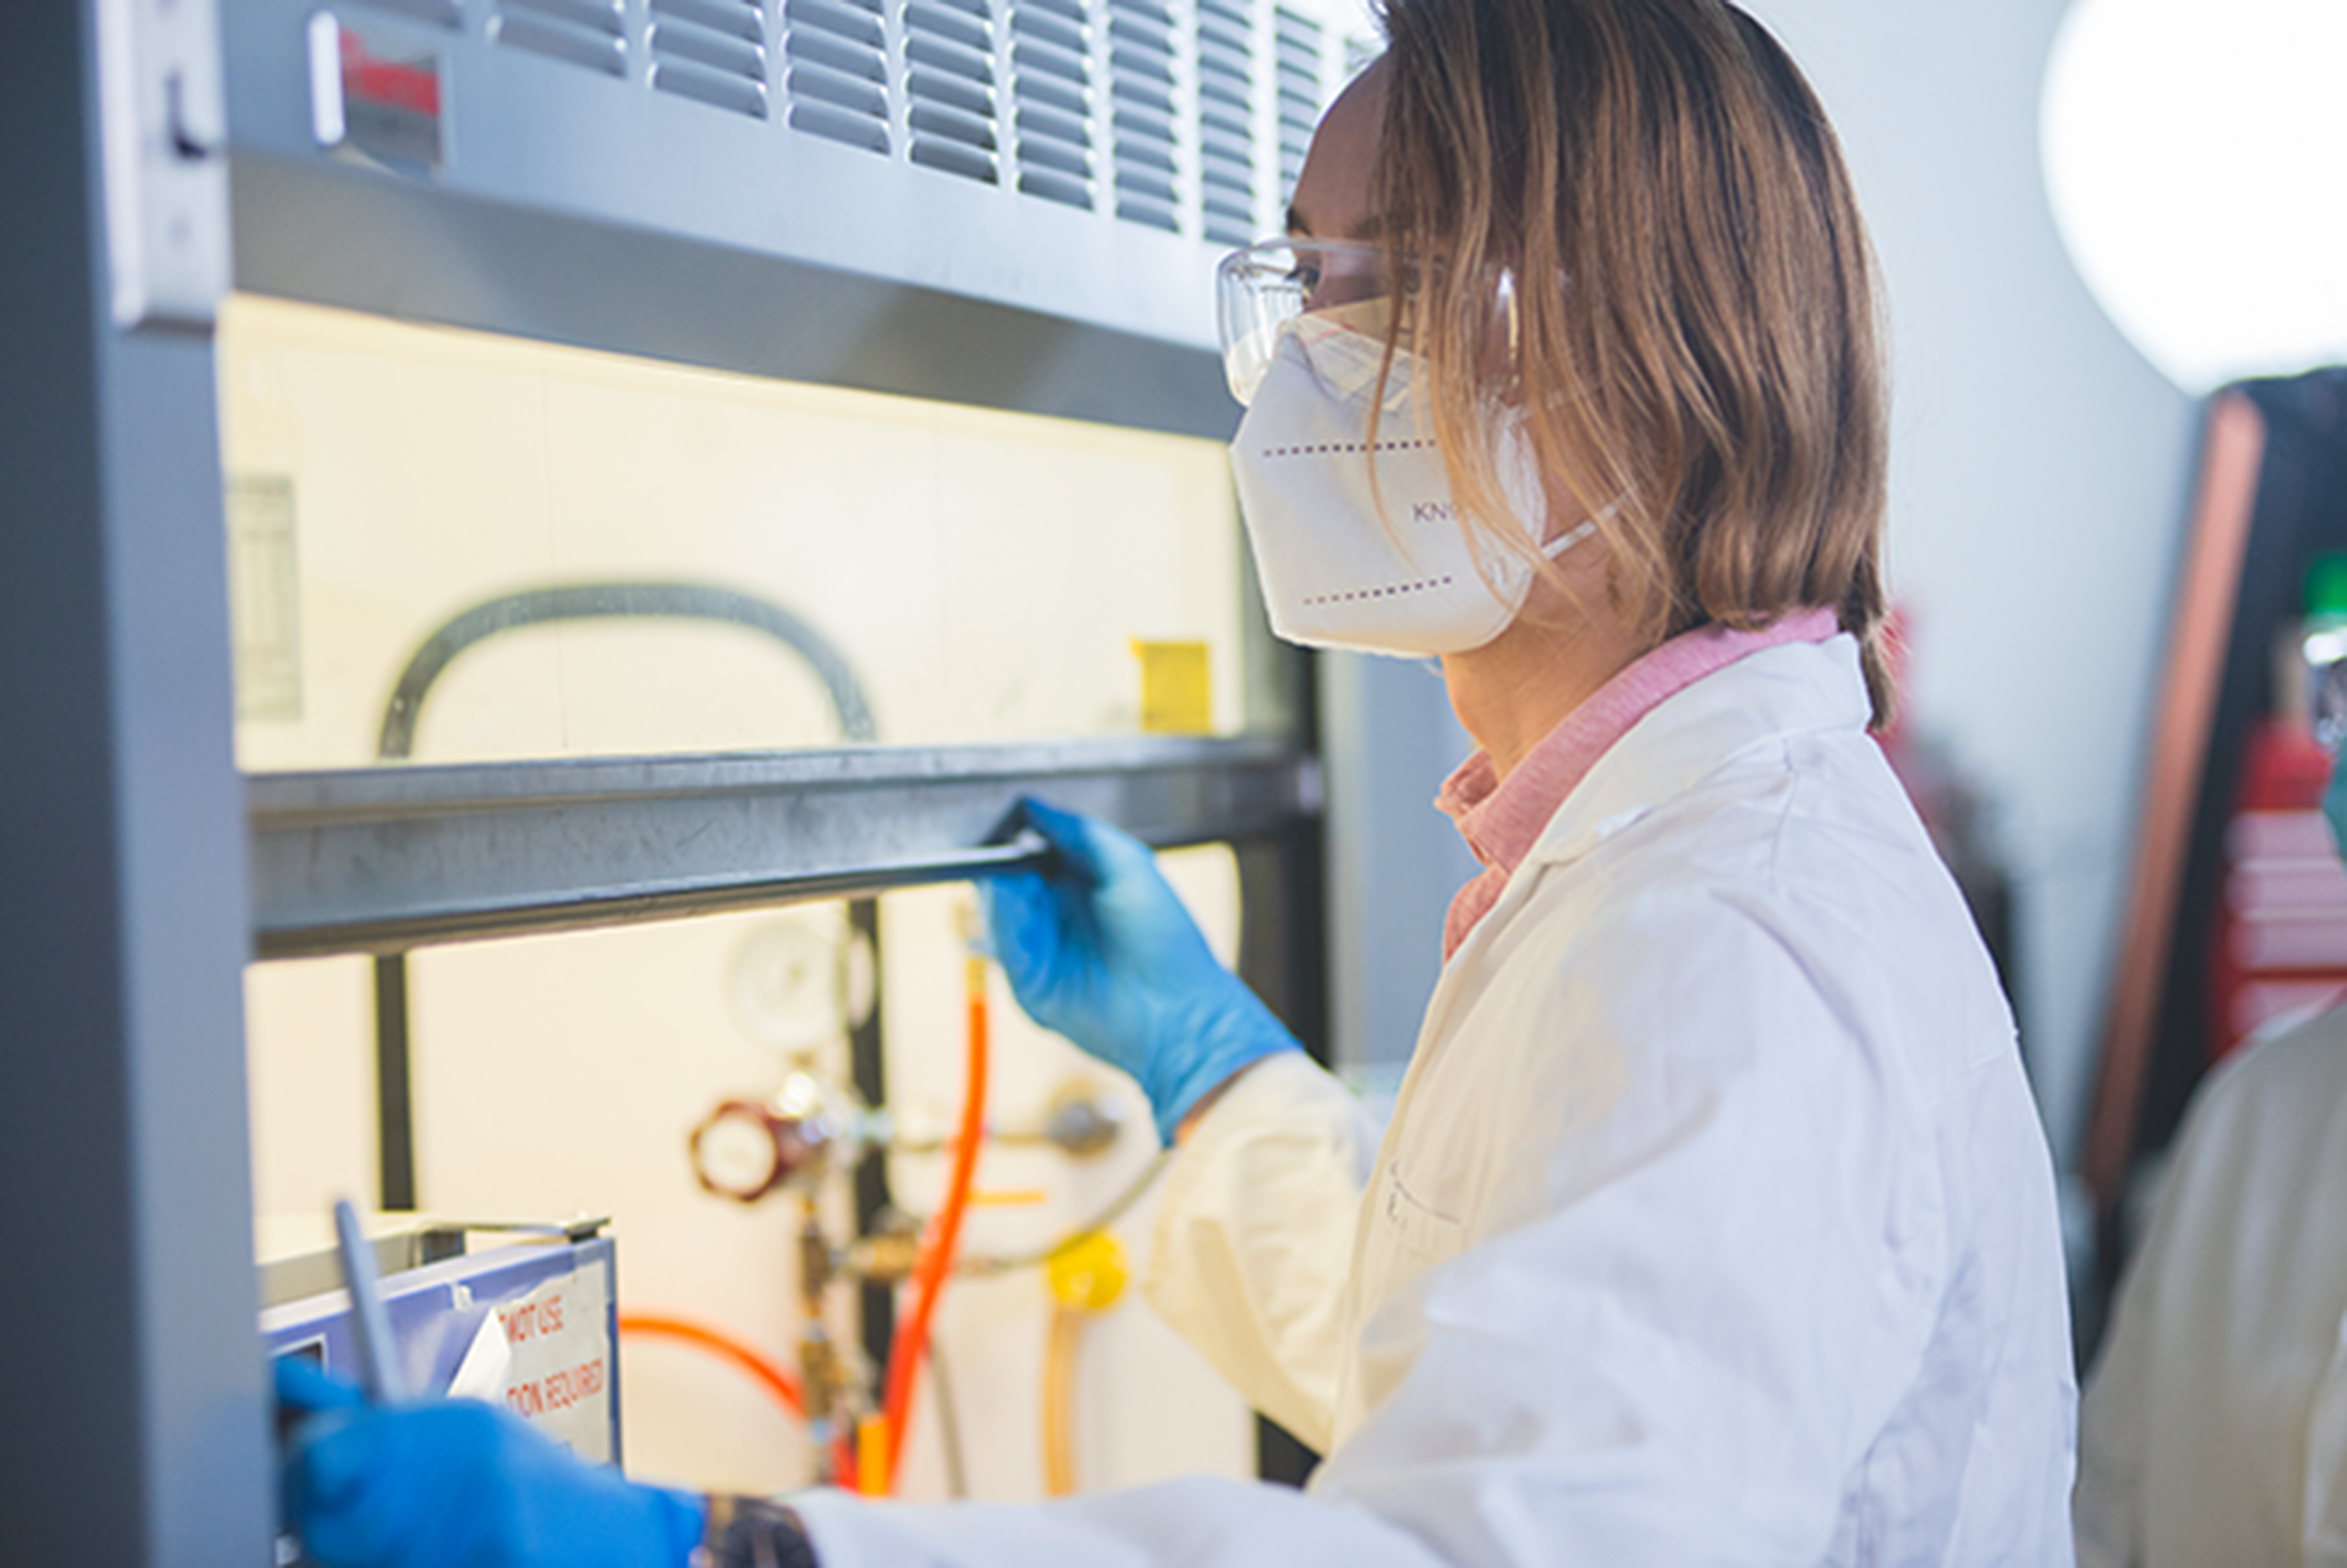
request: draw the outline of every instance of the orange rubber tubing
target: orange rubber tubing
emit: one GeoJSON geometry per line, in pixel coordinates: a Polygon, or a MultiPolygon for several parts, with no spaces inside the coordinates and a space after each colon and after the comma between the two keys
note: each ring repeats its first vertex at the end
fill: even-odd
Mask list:
{"type": "Polygon", "coordinates": [[[968,1061],[964,1106],[945,1201],[930,1227],[915,1269],[916,1306],[906,1329],[894,1345],[888,1365],[883,1409],[888,1447],[886,1474],[888,1491],[893,1491],[903,1454],[914,1389],[939,1296],[951,1273],[982,1137],[989,1061],[989,1018],[984,962],[973,956],[968,966],[968,1061]]]}
{"type": "MultiPolygon", "coordinates": [[[[699,1348],[748,1374],[795,1418],[805,1419],[804,1399],[799,1380],[793,1373],[755,1347],[720,1329],[692,1320],[659,1313],[630,1312],[619,1315],[620,1334],[642,1338],[662,1338],[699,1348]]],[[[837,1473],[855,1477],[852,1440],[844,1435],[835,1447],[837,1473]]]]}
{"type": "Polygon", "coordinates": [[[720,1329],[688,1319],[658,1313],[622,1312],[618,1320],[620,1335],[650,1338],[662,1338],[692,1345],[735,1366],[760,1384],[795,1418],[805,1419],[804,1399],[797,1378],[760,1349],[720,1329]]]}

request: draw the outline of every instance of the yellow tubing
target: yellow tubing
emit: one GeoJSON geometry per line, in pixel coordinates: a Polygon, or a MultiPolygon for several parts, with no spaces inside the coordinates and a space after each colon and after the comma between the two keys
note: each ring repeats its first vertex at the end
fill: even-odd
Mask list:
{"type": "Polygon", "coordinates": [[[1074,1365],[1085,1313],[1077,1308],[1057,1307],[1051,1317],[1043,1370],[1041,1424],[1045,1488],[1048,1497],[1071,1496],[1075,1490],[1072,1454],[1074,1365]]]}
{"type": "Polygon", "coordinates": [[[856,1491],[866,1497],[885,1497],[889,1491],[889,1434],[886,1419],[876,1413],[861,1418],[856,1428],[856,1491]]]}
{"type": "Polygon", "coordinates": [[[1073,1440],[1075,1367],[1083,1317],[1110,1309],[1121,1298],[1129,1279],[1122,1248],[1113,1235],[1103,1231],[1088,1235],[1059,1250],[1050,1260],[1045,1276],[1055,1304],[1047,1341],[1042,1393],[1042,1440],[1046,1493],[1055,1497],[1074,1493],[1073,1440]]]}

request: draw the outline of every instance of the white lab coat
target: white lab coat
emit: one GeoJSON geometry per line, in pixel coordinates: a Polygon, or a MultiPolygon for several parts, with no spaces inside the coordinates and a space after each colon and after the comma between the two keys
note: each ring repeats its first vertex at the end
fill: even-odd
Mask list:
{"type": "Polygon", "coordinates": [[[2088,1568],[2347,1568],[2347,1009],[2337,1009],[2257,1044],[2211,1077],[2198,1095],[2175,1147],[2149,1230],[2131,1264],[2084,1402],[2076,1512],[2079,1561],[2088,1568]]]}
{"type": "Polygon", "coordinates": [[[1172,1172],[1159,1222],[1151,1298],[1256,1404],[1329,1450],[1307,1492],[1204,1479],[1051,1504],[927,1509],[815,1499],[805,1510],[825,1568],[917,1564],[1345,1564],[1348,1568],[1572,1564],[2066,1563],[2075,1398],[2050,1163],[2017,1059],[2012,1021],[1965,910],[1872,740],[1852,641],[1765,650],[1665,701],[1598,762],[1445,970],[1365,1188],[1365,1130],[1338,1086],[1298,1058],[1258,1066],[1204,1117],[1172,1172]]]}

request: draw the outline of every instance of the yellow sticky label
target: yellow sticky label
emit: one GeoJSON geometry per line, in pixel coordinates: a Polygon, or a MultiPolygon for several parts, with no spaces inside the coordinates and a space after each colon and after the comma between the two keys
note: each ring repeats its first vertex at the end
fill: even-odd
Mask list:
{"type": "Polygon", "coordinates": [[[1136,639],[1132,645],[1141,668],[1142,700],[1141,729],[1151,733],[1204,733],[1211,732],[1213,720],[1208,644],[1204,641],[1153,641],[1136,639]]]}

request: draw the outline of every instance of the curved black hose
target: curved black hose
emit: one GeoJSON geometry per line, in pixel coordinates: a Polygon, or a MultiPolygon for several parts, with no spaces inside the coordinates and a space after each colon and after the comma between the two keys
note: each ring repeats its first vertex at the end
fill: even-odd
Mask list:
{"type": "MultiPolygon", "coordinates": [[[[429,635],[404,667],[384,711],[376,750],[380,761],[409,759],[424,702],[442,673],[466,649],[503,632],[555,622],[608,619],[668,619],[729,623],[762,631],[797,653],[821,680],[846,740],[868,743],[876,737],[870,707],[849,664],[833,645],[800,617],[769,601],[731,589],[699,583],[618,580],[528,589],[485,601],[449,619],[429,635]]],[[[411,1211],[416,1202],[405,953],[381,954],[374,961],[379,1202],[384,1211],[411,1211]]],[[[851,1031],[851,1047],[857,1088],[874,1104],[884,1100],[876,1002],[872,1015],[851,1031]]],[[[868,1161],[856,1173],[859,1230],[889,1204],[884,1165],[868,1161]]],[[[875,905],[866,897],[849,904],[850,923],[872,946],[876,973],[879,959],[875,905]]],[[[885,1344],[890,1324],[888,1298],[874,1301],[867,1291],[866,1327],[885,1344]]]]}
{"type": "Polygon", "coordinates": [[[876,738],[871,711],[851,668],[832,644],[801,618],[767,600],[727,589],[686,582],[621,581],[528,589],[487,600],[448,620],[427,638],[403,671],[385,708],[376,753],[383,761],[409,758],[424,701],[441,674],[467,648],[503,632],[553,622],[604,619],[669,619],[723,622],[763,631],[801,656],[823,682],[846,740],[866,743],[876,738]]]}

